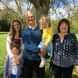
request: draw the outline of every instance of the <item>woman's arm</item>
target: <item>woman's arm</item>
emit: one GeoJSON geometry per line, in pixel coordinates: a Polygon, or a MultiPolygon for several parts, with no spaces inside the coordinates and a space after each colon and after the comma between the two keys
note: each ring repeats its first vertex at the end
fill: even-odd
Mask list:
{"type": "Polygon", "coordinates": [[[10,37],[11,36],[7,36],[6,45],[6,47],[7,55],[13,56],[12,55],[10,47],[11,42],[10,37]]]}
{"type": "Polygon", "coordinates": [[[4,74],[3,78],[8,78],[9,74],[9,57],[7,55],[4,67],[4,74]]]}
{"type": "Polygon", "coordinates": [[[73,35],[74,39],[73,48],[73,52],[75,52],[74,56],[75,60],[75,64],[78,64],[78,43],[77,39],[75,35],[73,35]]]}

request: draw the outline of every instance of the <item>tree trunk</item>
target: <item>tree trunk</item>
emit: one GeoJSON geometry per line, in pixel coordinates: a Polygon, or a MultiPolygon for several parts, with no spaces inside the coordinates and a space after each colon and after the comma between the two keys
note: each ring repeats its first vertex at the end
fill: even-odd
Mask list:
{"type": "Polygon", "coordinates": [[[47,16],[45,15],[48,15],[49,8],[47,7],[48,8],[44,7],[46,8],[40,8],[36,9],[36,15],[37,19],[41,19],[39,18],[43,15],[47,16]]]}
{"type": "Polygon", "coordinates": [[[17,7],[17,11],[20,17],[22,16],[22,12],[21,5],[19,0],[15,0],[16,5],[17,7]]]}
{"type": "Polygon", "coordinates": [[[36,15],[38,20],[40,17],[40,16],[49,14],[48,13],[49,9],[50,0],[29,0],[31,4],[32,3],[33,4],[36,10],[36,15]]]}

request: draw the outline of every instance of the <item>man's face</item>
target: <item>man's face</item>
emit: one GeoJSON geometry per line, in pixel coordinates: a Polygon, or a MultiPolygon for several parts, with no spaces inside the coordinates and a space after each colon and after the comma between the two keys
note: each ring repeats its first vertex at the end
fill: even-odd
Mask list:
{"type": "Polygon", "coordinates": [[[28,26],[29,25],[34,26],[35,24],[35,18],[31,12],[28,12],[27,17],[28,26]]]}

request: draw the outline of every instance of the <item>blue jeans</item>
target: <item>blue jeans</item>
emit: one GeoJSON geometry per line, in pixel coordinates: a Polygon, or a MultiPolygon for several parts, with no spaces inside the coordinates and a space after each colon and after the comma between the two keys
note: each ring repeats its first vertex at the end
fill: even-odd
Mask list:
{"type": "Polygon", "coordinates": [[[12,74],[11,73],[11,78],[17,78],[17,76],[12,74]]]}

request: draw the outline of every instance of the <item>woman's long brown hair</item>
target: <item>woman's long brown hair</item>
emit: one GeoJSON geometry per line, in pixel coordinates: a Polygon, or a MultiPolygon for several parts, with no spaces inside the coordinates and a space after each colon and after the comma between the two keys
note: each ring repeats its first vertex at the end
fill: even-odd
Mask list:
{"type": "Polygon", "coordinates": [[[13,26],[14,22],[17,22],[18,23],[20,28],[19,33],[19,37],[21,37],[21,30],[22,26],[21,28],[21,22],[18,20],[13,20],[10,25],[10,34],[11,40],[15,40],[14,39],[16,32],[16,30],[14,28],[14,24],[13,26]]]}

